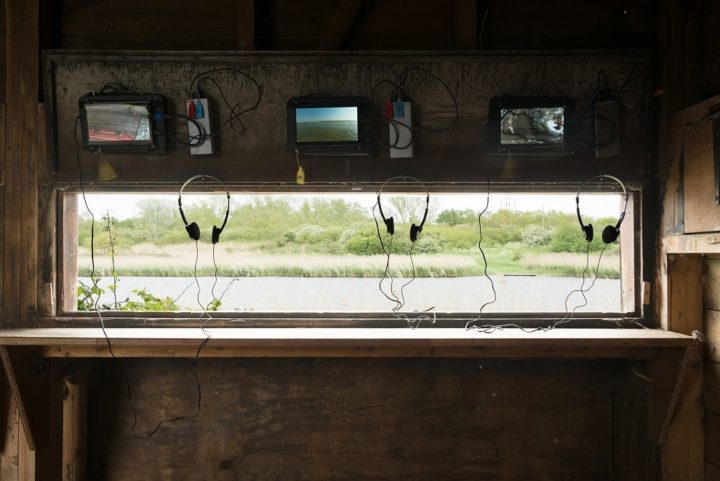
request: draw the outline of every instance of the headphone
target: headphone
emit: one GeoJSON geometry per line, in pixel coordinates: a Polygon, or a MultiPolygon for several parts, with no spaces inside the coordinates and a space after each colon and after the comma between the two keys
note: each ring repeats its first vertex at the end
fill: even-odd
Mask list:
{"type": "Polygon", "coordinates": [[[187,185],[194,181],[199,180],[203,181],[207,179],[213,180],[222,185],[225,191],[227,199],[227,205],[222,225],[218,228],[215,224],[212,229],[212,234],[211,236],[212,244],[215,244],[219,242],[219,238],[226,225],[228,219],[230,206],[230,195],[226,186],[222,181],[215,177],[210,175],[203,174],[191,177],[183,184],[179,192],[178,201],[179,211],[186,230],[191,239],[197,241],[200,239],[200,228],[196,222],[189,223],[183,210],[182,203],[182,197],[183,191],[187,185]]]}
{"type": "Polygon", "coordinates": [[[579,198],[582,188],[591,181],[597,180],[601,181],[609,179],[619,184],[623,191],[624,199],[624,206],[616,224],[606,226],[603,230],[601,235],[602,241],[606,244],[610,244],[617,240],[620,233],[619,229],[625,217],[628,203],[628,193],[625,186],[622,181],[611,175],[602,174],[591,177],[581,184],[576,194],[576,205],[577,217],[584,235],[586,241],[590,243],[593,239],[593,227],[591,223],[584,224],[580,211],[579,198]]]}
{"type": "Polygon", "coordinates": [[[386,227],[388,234],[393,235],[395,230],[394,225],[394,217],[390,217],[386,218],[383,212],[381,201],[381,195],[385,185],[393,181],[400,180],[411,180],[421,185],[426,193],[426,204],[422,218],[422,219],[419,225],[412,223],[410,229],[410,239],[413,243],[417,241],[419,236],[421,233],[428,214],[429,204],[429,192],[426,187],[425,184],[416,178],[405,176],[396,176],[388,179],[382,184],[377,196],[377,203],[381,217],[386,227]]]}

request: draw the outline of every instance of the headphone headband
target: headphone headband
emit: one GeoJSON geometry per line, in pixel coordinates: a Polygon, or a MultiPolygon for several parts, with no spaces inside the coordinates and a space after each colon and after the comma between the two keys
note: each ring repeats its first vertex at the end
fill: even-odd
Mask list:
{"type": "Polygon", "coordinates": [[[606,174],[600,174],[589,178],[580,185],[576,193],[576,211],[578,220],[584,231],[589,227],[590,231],[590,237],[592,237],[592,224],[585,224],[582,218],[580,210],[579,201],[580,193],[585,185],[596,180],[601,182],[607,179],[611,180],[618,184],[622,188],[624,199],[624,204],[622,210],[614,227],[614,231],[618,231],[624,219],[626,214],[629,196],[628,192],[623,182],[618,178],[614,176],[606,174]]]}
{"type": "Polygon", "coordinates": [[[223,219],[222,225],[219,228],[213,225],[213,235],[212,237],[213,243],[216,243],[225,227],[229,217],[230,201],[230,196],[229,191],[225,183],[216,177],[208,174],[200,174],[191,177],[184,182],[179,191],[178,198],[178,204],[179,210],[182,220],[185,225],[186,229],[188,229],[190,225],[183,210],[182,203],[182,197],[184,189],[191,183],[198,180],[203,181],[207,179],[213,180],[222,186],[226,194],[227,204],[223,219]]]}
{"type": "Polygon", "coordinates": [[[406,181],[411,181],[421,185],[426,194],[426,203],[422,219],[419,225],[411,224],[411,241],[414,242],[422,231],[423,227],[428,215],[429,205],[429,191],[424,183],[415,177],[407,176],[394,176],[385,180],[382,184],[377,194],[377,201],[378,209],[383,220],[388,229],[388,233],[393,234],[394,232],[394,222],[393,217],[386,218],[382,208],[381,198],[382,192],[386,185],[389,183],[401,180],[406,181]]]}

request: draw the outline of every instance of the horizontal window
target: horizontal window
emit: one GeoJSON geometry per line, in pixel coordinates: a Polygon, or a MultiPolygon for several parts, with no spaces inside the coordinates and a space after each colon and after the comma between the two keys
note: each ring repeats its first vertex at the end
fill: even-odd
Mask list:
{"type": "MultiPolygon", "coordinates": [[[[617,224],[625,199],[616,193],[582,194],[581,204],[583,223],[598,226],[594,241],[586,242],[576,212],[575,194],[433,194],[383,193],[379,211],[376,194],[231,194],[227,222],[214,245],[211,231],[222,226],[228,206],[226,195],[183,193],[182,206],[188,224],[198,224],[199,241],[192,239],[178,210],[178,194],[64,194],[66,205],[75,205],[76,218],[65,219],[65,239],[77,239],[72,245],[65,244],[64,282],[76,285],[74,298],[62,300],[66,310],[151,311],[308,314],[313,313],[403,313],[426,312],[475,315],[479,312],[490,313],[559,313],[568,311],[614,313],[632,312],[635,306],[622,297],[622,279],[633,273],[622,273],[620,242],[604,243],[599,237],[603,226],[617,224]],[[427,206],[427,218],[415,242],[411,241],[411,225],[420,226],[427,206]],[[394,234],[390,235],[385,221],[392,218],[394,234]]],[[[633,236],[630,222],[621,225],[622,236],[633,236]]]]}

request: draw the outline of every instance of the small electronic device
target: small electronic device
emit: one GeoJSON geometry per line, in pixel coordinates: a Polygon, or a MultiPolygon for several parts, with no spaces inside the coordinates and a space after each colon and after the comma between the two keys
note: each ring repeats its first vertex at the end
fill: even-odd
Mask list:
{"type": "Polygon", "coordinates": [[[497,96],[490,100],[488,115],[488,152],[492,154],[535,155],[573,155],[575,134],[574,107],[572,100],[563,98],[497,96]]]}
{"type": "Polygon", "coordinates": [[[105,152],[117,151],[128,152],[142,152],[163,153],[167,151],[167,145],[165,111],[165,100],[163,96],[155,94],[101,94],[89,93],[79,99],[81,129],[84,148],[88,150],[101,149],[105,152]]]}
{"type": "Polygon", "coordinates": [[[368,155],[370,151],[370,142],[367,132],[367,121],[370,110],[370,101],[363,97],[330,97],[306,96],[291,98],[287,104],[287,135],[288,151],[292,153],[311,155],[368,155]]]}
{"type": "Polygon", "coordinates": [[[186,112],[188,119],[187,125],[188,129],[188,137],[191,155],[208,155],[214,153],[213,142],[213,138],[211,134],[211,129],[209,103],[207,98],[189,98],[185,100],[186,112]]]}
{"type": "Polygon", "coordinates": [[[390,158],[413,158],[412,110],[411,102],[407,101],[390,102],[391,106],[390,112],[392,116],[389,125],[389,131],[388,136],[390,148],[390,158]]]}

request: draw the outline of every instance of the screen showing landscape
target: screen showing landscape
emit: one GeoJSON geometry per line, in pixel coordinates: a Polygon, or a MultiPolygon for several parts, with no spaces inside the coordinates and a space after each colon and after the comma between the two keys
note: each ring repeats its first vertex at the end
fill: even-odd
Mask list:
{"type": "Polygon", "coordinates": [[[355,105],[348,107],[300,107],[296,109],[296,142],[301,143],[310,143],[355,142],[359,141],[358,130],[358,109],[355,105]]]}
{"type": "Polygon", "coordinates": [[[152,144],[151,120],[147,105],[139,105],[115,103],[99,103],[85,105],[86,122],[87,120],[88,145],[101,145],[131,143],[136,144],[152,144]]]}
{"type": "Polygon", "coordinates": [[[535,145],[539,146],[549,144],[562,144],[564,140],[564,133],[565,109],[561,107],[544,107],[540,108],[523,108],[501,109],[501,117],[500,140],[501,145],[526,145],[530,146],[535,145]]]}

